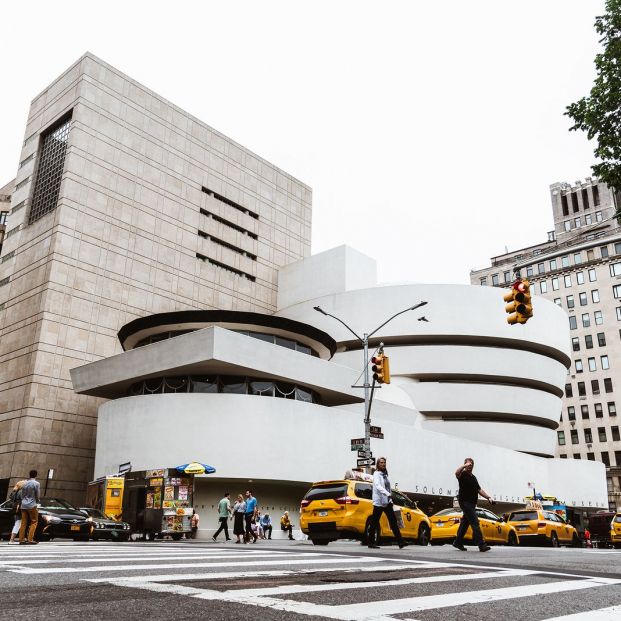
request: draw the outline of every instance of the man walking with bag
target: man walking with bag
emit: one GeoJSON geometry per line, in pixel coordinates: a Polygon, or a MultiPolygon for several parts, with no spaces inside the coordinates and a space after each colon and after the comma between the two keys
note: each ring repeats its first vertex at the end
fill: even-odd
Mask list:
{"type": "Polygon", "coordinates": [[[388,522],[400,548],[406,547],[408,545],[402,538],[394,511],[390,483],[388,476],[385,457],[379,457],[376,464],[376,469],[373,475],[373,489],[372,493],[373,511],[371,518],[369,530],[368,545],[369,548],[380,548],[376,543],[379,534],[379,524],[382,513],[386,514],[388,522]]]}
{"type": "Polygon", "coordinates": [[[463,465],[456,470],[455,474],[459,482],[459,490],[458,497],[459,505],[463,513],[461,521],[453,546],[461,551],[468,551],[463,544],[464,537],[469,526],[471,526],[473,535],[473,544],[478,545],[480,552],[488,552],[491,548],[486,543],[483,537],[476,512],[476,505],[479,494],[488,500],[492,506],[495,502],[480,486],[477,479],[472,473],[475,461],[471,458],[466,458],[463,465]]]}

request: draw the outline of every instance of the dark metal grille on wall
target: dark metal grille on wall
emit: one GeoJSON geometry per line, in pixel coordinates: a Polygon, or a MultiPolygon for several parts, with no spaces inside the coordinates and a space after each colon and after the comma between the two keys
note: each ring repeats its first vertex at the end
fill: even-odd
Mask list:
{"type": "Polygon", "coordinates": [[[33,223],[44,215],[54,210],[57,205],[64,164],[71,119],[70,115],[43,135],[35,181],[28,223],[33,223]]]}

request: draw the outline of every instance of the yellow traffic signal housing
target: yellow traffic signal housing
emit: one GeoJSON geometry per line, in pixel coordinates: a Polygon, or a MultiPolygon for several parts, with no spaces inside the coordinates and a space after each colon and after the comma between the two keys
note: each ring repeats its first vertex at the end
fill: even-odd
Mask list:
{"type": "Polygon", "coordinates": [[[504,301],[510,303],[505,306],[505,311],[510,314],[506,321],[511,325],[517,323],[524,324],[533,316],[532,303],[530,291],[530,282],[526,279],[520,279],[513,284],[510,292],[503,297],[504,301]]]}
{"type": "Polygon", "coordinates": [[[372,357],[372,362],[373,364],[372,369],[374,373],[373,378],[379,384],[390,384],[390,379],[389,358],[382,353],[380,353],[376,356],[372,357]]]}

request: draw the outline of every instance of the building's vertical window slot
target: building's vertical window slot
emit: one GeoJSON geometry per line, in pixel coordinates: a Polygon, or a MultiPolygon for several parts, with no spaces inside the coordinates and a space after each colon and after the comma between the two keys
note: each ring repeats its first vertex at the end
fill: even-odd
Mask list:
{"type": "Polygon", "coordinates": [[[569,211],[567,195],[561,195],[562,212],[564,216],[568,216],[569,215],[569,211]]]}
{"type": "Polygon", "coordinates": [[[37,168],[32,195],[31,207],[28,220],[29,225],[46,214],[54,210],[57,206],[71,121],[71,115],[65,117],[57,124],[46,131],[42,136],[37,168]]]}

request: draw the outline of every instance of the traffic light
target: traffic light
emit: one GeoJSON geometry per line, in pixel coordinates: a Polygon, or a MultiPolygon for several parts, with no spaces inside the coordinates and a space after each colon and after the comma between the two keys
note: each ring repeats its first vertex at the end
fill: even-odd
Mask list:
{"type": "Polygon", "coordinates": [[[382,353],[377,354],[376,356],[373,356],[371,360],[373,364],[372,369],[374,374],[373,379],[379,384],[390,384],[390,379],[389,358],[382,353]]]}
{"type": "Polygon", "coordinates": [[[504,296],[504,301],[509,302],[505,307],[505,311],[510,314],[506,321],[511,325],[518,323],[525,324],[529,318],[533,317],[530,289],[530,282],[526,279],[518,279],[512,286],[511,291],[504,296]]]}

